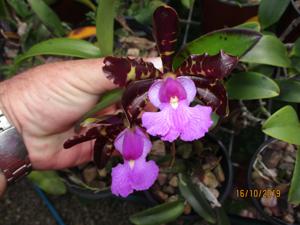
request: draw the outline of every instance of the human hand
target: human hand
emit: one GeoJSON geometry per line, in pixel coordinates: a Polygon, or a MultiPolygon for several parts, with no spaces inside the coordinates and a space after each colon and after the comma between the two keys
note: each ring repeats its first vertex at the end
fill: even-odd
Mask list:
{"type": "MultiPolygon", "coordinates": [[[[102,70],[103,60],[101,59],[68,61],[43,65],[32,69],[1,83],[0,84],[0,107],[5,114],[16,127],[22,136],[29,153],[29,157],[35,169],[60,169],[75,166],[88,161],[92,159],[93,141],[83,143],[75,146],[67,150],[62,147],[65,140],[74,134],[74,123],[78,121],[82,116],[96,104],[101,94],[115,87],[113,83],[106,78],[102,70]]],[[[149,59],[156,64],[160,62],[160,58],[149,59]]]]}

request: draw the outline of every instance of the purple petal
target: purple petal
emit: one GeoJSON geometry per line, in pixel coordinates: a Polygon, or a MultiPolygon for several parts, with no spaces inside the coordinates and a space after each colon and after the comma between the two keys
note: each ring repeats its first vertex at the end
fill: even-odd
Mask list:
{"type": "Polygon", "coordinates": [[[179,81],[176,80],[178,79],[174,79],[170,77],[168,77],[163,83],[159,91],[159,98],[161,102],[168,103],[170,102],[171,97],[176,97],[180,100],[185,100],[187,96],[187,94],[184,88],[179,81]]]}
{"type": "Polygon", "coordinates": [[[133,130],[127,128],[122,131],[117,137],[115,140],[114,145],[117,150],[121,153],[125,160],[135,160],[141,157],[146,158],[147,155],[150,151],[152,147],[152,143],[149,139],[139,127],[136,127],[132,129],[133,130]]]}
{"type": "Polygon", "coordinates": [[[146,190],[150,188],[153,184],[157,178],[159,170],[158,166],[156,165],[154,161],[150,161],[146,162],[145,159],[140,159],[135,161],[135,164],[131,174],[131,178],[132,186],[135,190],[146,190]]]}
{"type": "Polygon", "coordinates": [[[158,135],[163,136],[167,134],[171,128],[170,117],[169,107],[166,107],[159,112],[147,112],[143,113],[142,118],[142,126],[146,128],[148,133],[153,136],[157,136],[158,135]]]}
{"type": "Polygon", "coordinates": [[[200,138],[203,137],[213,123],[212,119],[211,118],[212,108],[207,106],[202,106],[198,105],[194,107],[188,107],[188,109],[181,108],[180,110],[184,110],[184,113],[187,113],[187,117],[189,118],[189,122],[186,126],[182,127],[182,131],[180,137],[182,140],[187,141],[192,141],[200,138]]]}
{"type": "Polygon", "coordinates": [[[152,144],[148,137],[145,134],[139,127],[136,127],[136,134],[140,136],[141,139],[143,139],[143,152],[141,158],[146,158],[147,154],[148,155],[152,148],[152,144]]]}
{"type": "Polygon", "coordinates": [[[127,129],[124,129],[123,131],[119,133],[114,142],[114,145],[117,150],[122,154],[123,154],[123,148],[124,136],[127,131],[127,129]]]}
{"type": "Polygon", "coordinates": [[[112,181],[111,190],[114,195],[119,196],[126,197],[133,192],[133,188],[132,188],[130,180],[130,176],[131,170],[128,164],[118,164],[117,166],[112,169],[112,181]]]}
{"type": "Polygon", "coordinates": [[[176,128],[172,127],[166,135],[161,137],[162,140],[165,141],[173,142],[174,141],[180,136],[180,130],[179,132],[176,128]]]}
{"type": "Polygon", "coordinates": [[[161,102],[159,98],[159,91],[163,83],[163,81],[161,80],[156,81],[153,85],[152,83],[152,86],[150,88],[148,92],[148,96],[150,101],[155,107],[160,108],[161,102]]]}
{"type": "Polygon", "coordinates": [[[135,130],[126,129],[128,130],[124,133],[123,148],[122,154],[124,159],[127,160],[135,160],[139,158],[142,155],[144,146],[144,141],[142,137],[137,134],[135,130]]]}
{"type": "Polygon", "coordinates": [[[192,102],[194,100],[196,93],[196,87],[194,82],[189,78],[185,76],[180,76],[182,77],[178,77],[177,79],[181,85],[182,85],[186,92],[188,103],[192,102]]]}

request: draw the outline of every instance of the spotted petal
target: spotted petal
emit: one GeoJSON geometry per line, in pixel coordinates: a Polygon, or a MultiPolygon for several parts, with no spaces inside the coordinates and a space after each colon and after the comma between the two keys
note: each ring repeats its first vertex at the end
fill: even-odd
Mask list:
{"type": "Polygon", "coordinates": [[[172,63],[175,51],[178,33],[179,27],[179,21],[177,13],[174,9],[166,5],[157,8],[153,15],[153,33],[163,64],[164,72],[168,72],[172,71],[172,63]]]}
{"type": "Polygon", "coordinates": [[[106,75],[107,75],[108,79],[111,79],[117,85],[121,87],[125,86],[132,81],[159,77],[162,75],[160,71],[154,67],[153,63],[143,61],[141,58],[137,59],[123,58],[119,57],[115,57],[109,56],[104,59],[104,63],[103,70],[106,75]]]}
{"type": "Polygon", "coordinates": [[[220,51],[220,53],[216,55],[212,56],[207,55],[209,54],[197,55],[192,55],[188,57],[176,71],[176,74],[179,76],[183,74],[188,74],[197,76],[200,75],[210,78],[218,79],[222,79],[230,74],[231,72],[237,64],[238,62],[238,57],[232,56],[227,54],[222,51],[220,51]]]}
{"type": "Polygon", "coordinates": [[[228,114],[228,99],[226,90],[223,84],[220,80],[212,79],[211,79],[204,77],[189,76],[189,78],[193,80],[196,86],[197,92],[197,98],[198,98],[206,105],[210,106],[218,115],[225,116],[228,114]]]}

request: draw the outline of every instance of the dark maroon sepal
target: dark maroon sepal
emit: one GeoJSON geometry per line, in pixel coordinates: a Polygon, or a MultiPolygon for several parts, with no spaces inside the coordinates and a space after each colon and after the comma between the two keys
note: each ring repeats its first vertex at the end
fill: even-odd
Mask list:
{"type": "Polygon", "coordinates": [[[109,56],[104,59],[104,65],[103,70],[107,77],[113,81],[117,85],[121,87],[125,86],[132,81],[153,78],[157,78],[162,76],[162,73],[157,69],[156,69],[152,63],[143,61],[141,58],[137,59],[124,58],[120,57],[115,57],[109,56]]]}
{"type": "Polygon", "coordinates": [[[220,80],[205,78],[207,77],[189,76],[194,82],[196,86],[197,92],[197,98],[201,101],[206,105],[210,106],[218,115],[222,116],[226,116],[228,113],[228,99],[226,90],[223,84],[220,80]]]}
{"type": "Polygon", "coordinates": [[[129,121],[131,125],[134,123],[138,123],[138,119],[141,112],[143,112],[144,108],[146,105],[148,101],[148,91],[154,81],[153,79],[147,79],[149,80],[145,80],[137,81],[132,83],[128,86],[123,94],[121,103],[129,121]]]}
{"type": "Polygon", "coordinates": [[[220,51],[220,53],[216,55],[212,56],[207,55],[209,54],[197,55],[192,55],[188,57],[176,71],[177,76],[178,75],[187,74],[198,76],[196,75],[201,75],[206,77],[218,79],[222,79],[230,74],[232,71],[236,66],[238,62],[238,57],[232,56],[227,54],[222,51],[220,51]]]}
{"type": "Polygon", "coordinates": [[[164,73],[172,71],[172,65],[173,59],[175,52],[178,34],[179,28],[179,21],[177,13],[174,9],[166,5],[165,6],[161,6],[156,9],[153,15],[153,35],[163,63],[164,73]]]}
{"type": "Polygon", "coordinates": [[[114,150],[113,143],[111,142],[107,142],[107,140],[106,139],[102,137],[103,138],[97,138],[94,145],[93,156],[93,160],[98,169],[102,169],[104,168],[111,157],[112,154],[114,150]]]}

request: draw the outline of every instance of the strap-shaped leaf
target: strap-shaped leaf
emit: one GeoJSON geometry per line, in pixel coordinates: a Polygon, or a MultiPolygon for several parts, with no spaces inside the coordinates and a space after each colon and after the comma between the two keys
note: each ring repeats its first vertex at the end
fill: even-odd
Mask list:
{"type": "Polygon", "coordinates": [[[210,79],[205,77],[201,77],[191,76],[190,77],[194,82],[196,86],[197,90],[197,96],[204,104],[212,107],[213,111],[215,111],[218,115],[222,116],[226,116],[228,113],[228,100],[227,93],[223,84],[221,81],[214,79],[210,79]]]}
{"type": "Polygon", "coordinates": [[[174,9],[166,5],[164,6],[158,7],[155,11],[153,15],[153,33],[163,64],[163,68],[164,72],[172,71],[172,66],[173,58],[175,51],[178,33],[179,27],[179,21],[177,13],[174,9]]]}
{"type": "Polygon", "coordinates": [[[176,74],[181,75],[179,74],[201,75],[212,78],[221,79],[225,77],[231,73],[231,72],[237,64],[238,62],[238,57],[232,56],[227,54],[220,50],[219,54],[212,56],[210,56],[206,53],[202,55],[192,55],[188,57],[176,71],[176,74]]]}
{"type": "Polygon", "coordinates": [[[140,59],[135,59],[115,57],[106,57],[104,60],[104,64],[103,70],[106,74],[108,78],[112,80],[113,82],[121,87],[127,86],[126,85],[130,82],[136,80],[140,80],[159,77],[162,75],[160,71],[154,67],[153,63],[143,61],[143,59],[139,58],[140,59]]]}
{"type": "Polygon", "coordinates": [[[195,184],[193,184],[191,180],[187,175],[183,174],[179,174],[179,186],[180,192],[196,212],[197,214],[203,218],[208,222],[214,224],[216,221],[216,216],[213,210],[209,204],[205,196],[204,195],[195,184]]]}
{"type": "Polygon", "coordinates": [[[147,80],[143,80],[134,82],[129,85],[126,89],[123,95],[122,100],[122,105],[127,116],[127,117],[131,124],[134,122],[137,123],[139,119],[138,118],[139,115],[143,110],[147,103],[148,99],[148,91],[151,85],[152,85],[154,81],[153,79],[149,79],[147,80]]]}
{"type": "Polygon", "coordinates": [[[130,217],[130,220],[133,224],[138,225],[150,225],[165,224],[173,221],[183,213],[184,207],[184,202],[180,200],[179,200],[172,202],[168,202],[145,210],[145,211],[140,212],[130,217]]]}

